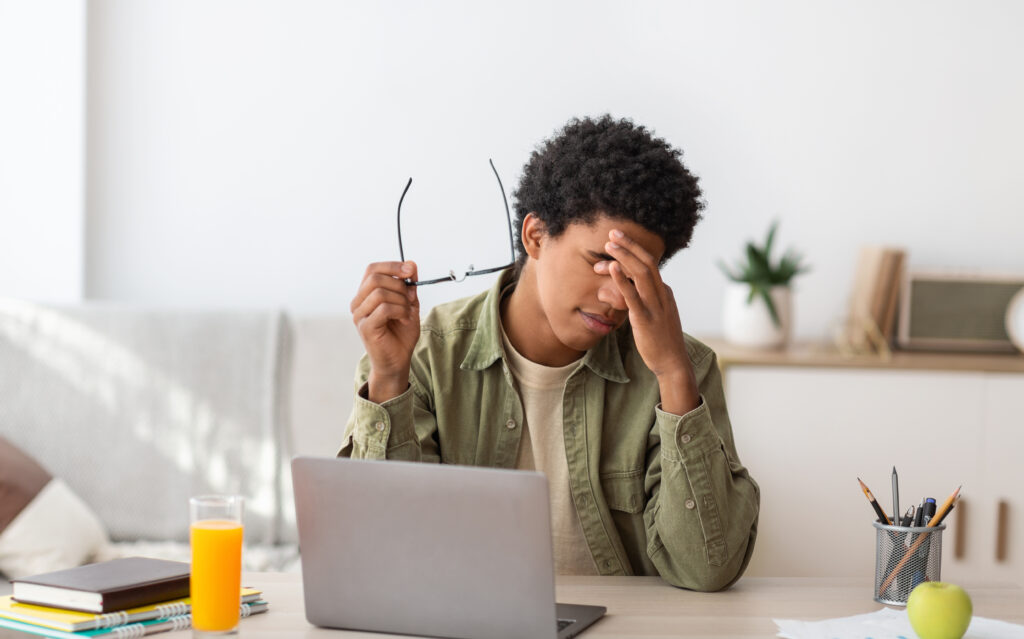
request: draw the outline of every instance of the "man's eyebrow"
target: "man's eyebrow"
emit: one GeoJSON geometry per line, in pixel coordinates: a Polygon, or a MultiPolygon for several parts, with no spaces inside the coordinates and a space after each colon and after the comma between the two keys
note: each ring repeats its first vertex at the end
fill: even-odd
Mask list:
{"type": "Polygon", "coordinates": [[[591,250],[587,250],[588,254],[592,257],[596,259],[608,261],[614,261],[615,258],[605,253],[598,252],[591,250]]]}

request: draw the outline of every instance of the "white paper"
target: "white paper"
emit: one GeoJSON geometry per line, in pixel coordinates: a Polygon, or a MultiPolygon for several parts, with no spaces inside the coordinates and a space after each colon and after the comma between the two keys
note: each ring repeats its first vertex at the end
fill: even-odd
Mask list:
{"type": "MultiPolygon", "coordinates": [[[[911,626],[905,610],[883,608],[875,612],[850,617],[812,621],[773,619],[779,629],[778,636],[787,639],[918,639],[911,626]]],[[[1024,639],[1024,626],[975,616],[965,634],[963,639],[1024,639]]]]}

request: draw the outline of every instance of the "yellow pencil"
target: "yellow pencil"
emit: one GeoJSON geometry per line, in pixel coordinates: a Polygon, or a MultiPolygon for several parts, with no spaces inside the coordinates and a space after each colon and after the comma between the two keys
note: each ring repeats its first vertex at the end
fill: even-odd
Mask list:
{"type": "Polygon", "coordinates": [[[963,486],[958,486],[958,488],[949,496],[929,522],[927,526],[935,526],[943,519],[957,498],[962,487],[963,486]]]}
{"type": "MultiPolygon", "coordinates": [[[[927,537],[927,534],[919,534],[913,544],[908,548],[903,557],[897,565],[883,582],[879,590],[879,596],[881,596],[895,578],[899,572],[906,564],[927,537]]],[[[933,527],[939,524],[958,497],[962,486],[959,486],[947,499],[933,517],[928,521],[927,527],[933,527]]]]}

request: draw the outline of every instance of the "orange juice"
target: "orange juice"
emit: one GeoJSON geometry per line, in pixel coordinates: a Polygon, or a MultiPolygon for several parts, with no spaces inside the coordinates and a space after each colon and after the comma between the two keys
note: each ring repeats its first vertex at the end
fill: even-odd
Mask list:
{"type": "Polygon", "coordinates": [[[191,523],[191,547],[192,553],[191,576],[191,599],[193,628],[202,631],[229,631],[238,626],[240,607],[241,552],[243,536],[243,525],[237,521],[208,519],[191,523]]]}

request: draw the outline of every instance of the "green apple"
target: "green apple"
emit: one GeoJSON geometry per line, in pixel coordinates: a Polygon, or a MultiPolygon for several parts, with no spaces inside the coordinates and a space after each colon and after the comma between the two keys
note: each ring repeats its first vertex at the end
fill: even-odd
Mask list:
{"type": "Polygon", "coordinates": [[[907,613],[912,627],[921,639],[960,639],[966,631],[972,618],[972,602],[967,592],[955,584],[940,582],[923,582],[914,588],[907,601],[907,613]]]}

